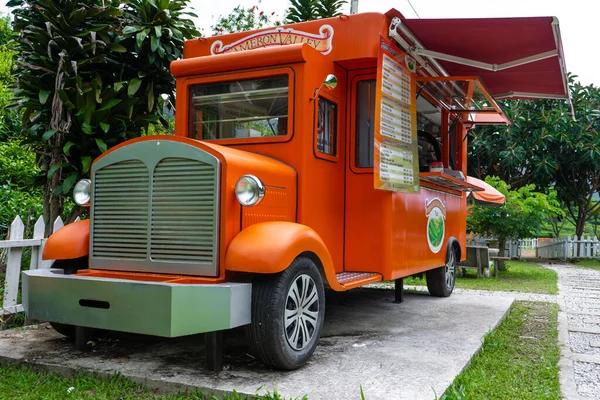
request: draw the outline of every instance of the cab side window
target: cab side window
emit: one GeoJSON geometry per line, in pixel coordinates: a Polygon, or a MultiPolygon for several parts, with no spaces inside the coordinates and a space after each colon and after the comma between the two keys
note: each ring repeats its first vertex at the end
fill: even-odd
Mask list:
{"type": "Polygon", "coordinates": [[[337,105],[329,100],[319,97],[318,104],[318,114],[317,137],[317,151],[324,154],[332,156],[336,156],[337,148],[336,149],[337,137],[337,105]]]}
{"type": "Polygon", "coordinates": [[[356,91],[356,148],[355,163],[358,168],[373,168],[374,142],[374,130],[376,81],[373,79],[358,81],[356,91]]]}

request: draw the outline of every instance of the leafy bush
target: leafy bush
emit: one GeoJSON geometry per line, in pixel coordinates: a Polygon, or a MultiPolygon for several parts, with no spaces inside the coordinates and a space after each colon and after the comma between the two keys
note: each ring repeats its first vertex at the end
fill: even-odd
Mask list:
{"type": "Polygon", "coordinates": [[[40,171],[35,162],[35,154],[28,151],[17,140],[10,140],[6,142],[0,142],[0,180],[1,184],[0,189],[0,236],[5,237],[8,229],[14,218],[19,215],[26,226],[32,227],[38,217],[42,214],[43,206],[41,189],[33,186],[33,182],[40,171]]]}
{"type": "Polygon", "coordinates": [[[515,239],[533,237],[543,228],[544,223],[554,218],[564,216],[564,211],[560,208],[560,204],[557,199],[557,192],[549,189],[548,194],[535,191],[536,186],[532,184],[526,185],[516,190],[511,190],[510,186],[499,178],[487,176],[486,182],[494,187],[506,197],[505,204],[500,207],[490,207],[474,205],[470,207],[467,222],[467,229],[473,232],[497,238],[500,257],[504,255],[505,244],[507,239],[515,239]]]}

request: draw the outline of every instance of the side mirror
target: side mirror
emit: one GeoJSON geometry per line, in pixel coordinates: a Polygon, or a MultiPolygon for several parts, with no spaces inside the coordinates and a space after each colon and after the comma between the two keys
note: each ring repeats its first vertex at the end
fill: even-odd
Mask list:
{"type": "Polygon", "coordinates": [[[331,74],[328,74],[326,78],[322,85],[323,86],[328,89],[333,89],[337,87],[337,82],[338,84],[337,78],[335,75],[331,74]]]}
{"type": "Polygon", "coordinates": [[[336,76],[332,74],[328,74],[322,84],[317,88],[316,88],[313,96],[314,97],[309,100],[313,101],[316,97],[321,88],[324,87],[327,89],[333,89],[337,87],[337,85],[338,81],[336,76]]]}

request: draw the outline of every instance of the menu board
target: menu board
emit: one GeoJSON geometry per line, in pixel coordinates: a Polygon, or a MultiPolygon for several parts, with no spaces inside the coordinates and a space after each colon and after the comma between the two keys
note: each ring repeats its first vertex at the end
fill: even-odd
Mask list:
{"type": "Polygon", "coordinates": [[[374,185],[375,189],[414,193],[419,192],[419,173],[416,119],[416,85],[415,78],[416,62],[381,35],[378,62],[375,112],[374,153],[374,185]]]}

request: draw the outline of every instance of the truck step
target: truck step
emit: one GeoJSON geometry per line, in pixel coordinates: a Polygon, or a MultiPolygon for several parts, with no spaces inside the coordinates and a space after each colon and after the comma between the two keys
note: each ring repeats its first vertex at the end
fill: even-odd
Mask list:
{"type": "Polygon", "coordinates": [[[368,272],[342,272],[336,274],[337,281],[341,285],[346,289],[349,289],[361,286],[366,284],[371,283],[377,282],[382,280],[382,275],[378,273],[368,272]]]}

